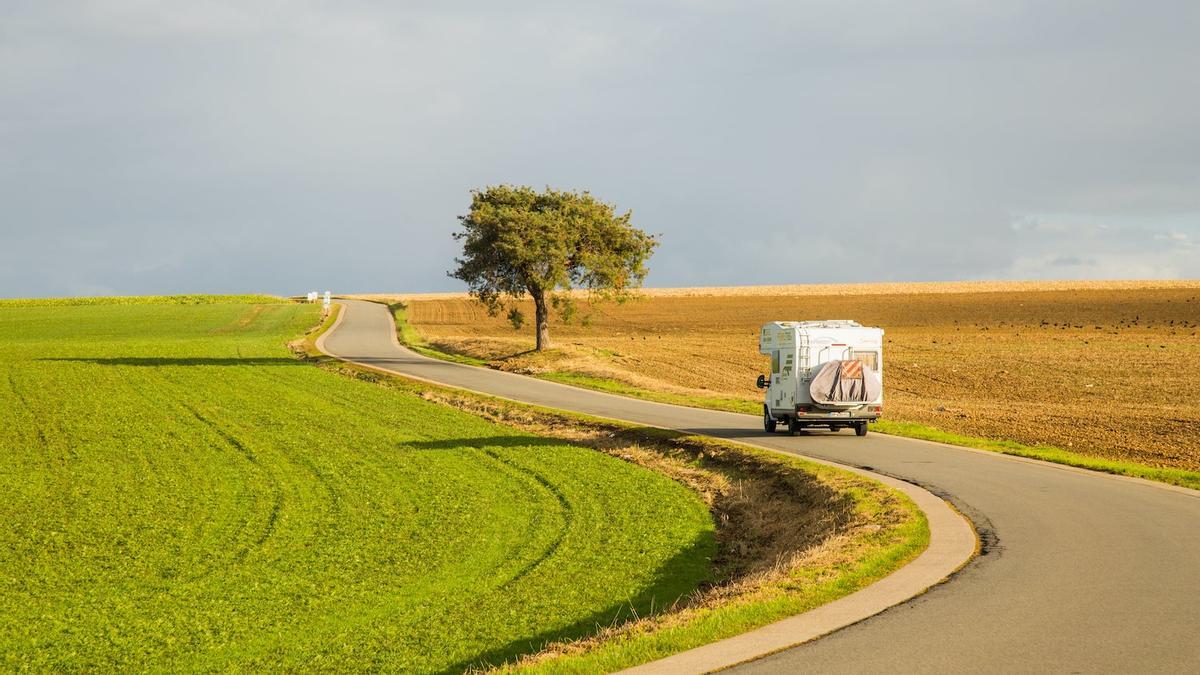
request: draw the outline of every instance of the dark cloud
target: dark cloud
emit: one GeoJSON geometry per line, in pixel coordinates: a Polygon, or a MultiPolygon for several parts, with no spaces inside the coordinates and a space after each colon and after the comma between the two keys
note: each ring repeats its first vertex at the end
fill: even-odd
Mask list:
{"type": "Polygon", "coordinates": [[[656,285],[1037,277],[1200,276],[1200,126],[1196,125],[1199,5],[1182,2],[1143,7],[1121,2],[979,3],[694,2],[614,3],[578,8],[569,3],[161,3],[115,0],[85,3],[6,2],[0,10],[0,235],[0,295],[193,291],[434,290],[457,287],[445,274],[455,251],[449,235],[472,187],[501,182],[586,188],[634,212],[637,224],[664,235],[650,281],[656,285]]]}

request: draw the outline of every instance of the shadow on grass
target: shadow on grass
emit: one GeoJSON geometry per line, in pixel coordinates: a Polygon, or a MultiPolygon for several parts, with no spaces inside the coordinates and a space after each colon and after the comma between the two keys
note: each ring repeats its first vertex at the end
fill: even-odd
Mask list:
{"type": "MultiPolygon", "coordinates": [[[[522,357],[536,353],[536,349],[526,349],[524,350],[501,356],[496,357],[492,360],[499,361],[510,361],[522,357]]],[[[438,348],[444,351],[450,349],[448,346],[438,345],[438,348]]]]}
{"type": "MultiPolygon", "coordinates": [[[[555,628],[522,638],[449,666],[445,672],[460,672],[487,669],[541,650],[549,643],[591,636],[603,628],[664,611],[711,578],[713,561],[717,556],[717,539],[713,532],[708,532],[694,540],[660,566],[654,575],[652,583],[632,597],[621,601],[568,625],[555,628]]],[[[561,446],[588,446],[566,440],[533,436],[509,435],[407,442],[404,446],[417,449],[450,450],[466,447],[478,449],[561,446]]],[[[510,580],[509,585],[526,576],[523,572],[510,580]]],[[[545,563],[549,556],[538,563],[545,563]]]]}
{"type": "Polygon", "coordinates": [[[656,570],[653,583],[640,591],[632,598],[615,603],[604,609],[571,624],[515,640],[503,646],[449,666],[445,672],[461,672],[488,669],[542,650],[547,644],[590,636],[602,629],[637,618],[655,614],[671,607],[676,601],[685,596],[707,579],[710,561],[715,551],[715,538],[709,533],[691,542],[687,547],[670,558],[656,570]]]}
{"type": "Polygon", "coordinates": [[[130,357],[95,358],[73,357],[62,357],[60,358],[42,358],[37,361],[62,362],[74,362],[113,366],[139,366],[146,367],[169,366],[308,366],[305,362],[297,359],[284,357],[251,357],[247,358],[227,357],[130,357]]]}
{"type": "MultiPolygon", "coordinates": [[[[484,669],[542,650],[550,643],[589,637],[604,628],[663,611],[697,587],[721,584],[774,569],[780,561],[826,542],[854,520],[857,506],[853,497],[787,461],[766,461],[757,453],[737,451],[673,431],[651,428],[616,429],[605,441],[619,445],[626,441],[654,445],[671,455],[700,463],[706,469],[719,472],[738,482],[738,489],[717,494],[711,508],[718,526],[715,536],[700,538],[659,567],[651,583],[632,598],[619,602],[576,622],[519,639],[450,666],[450,672],[484,669]]],[[[575,444],[567,441],[513,435],[450,441],[423,441],[411,445],[437,449],[470,446],[494,447],[575,444]]],[[[731,435],[747,430],[723,429],[731,435]]],[[[761,431],[746,434],[763,435],[761,431]]]]}
{"type": "Polygon", "coordinates": [[[483,448],[546,447],[565,447],[570,446],[585,447],[566,440],[533,436],[497,436],[473,438],[454,438],[450,439],[404,442],[403,446],[416,449],[441,450],[452,450],[465,447],[478,449],[483,448]]]}

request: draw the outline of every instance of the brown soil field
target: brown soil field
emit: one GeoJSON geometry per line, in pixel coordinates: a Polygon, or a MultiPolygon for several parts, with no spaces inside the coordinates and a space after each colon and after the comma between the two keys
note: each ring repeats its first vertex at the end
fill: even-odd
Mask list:
{"type": "Polygon", "coordinates": [[[704,397],[728,397],[752,402],[762,400],[753,382],[768,366],[757,350],[758,327],[770,320],[849,319],[885,328],[885,417],[972,436],[1055,446],[1079,453],[1164,467],[1200,470],[1200,379],[1193,370],[1200,353],[1200,282],[979,282],[947,284],[890,284],[647,290],[644,298],[621,305],[589,305],[584,301],[573,324],[552,323],[553,352],[532,355],[533,336],[528,325],[518,333],[501,317],[489,317],[480,305],[460,294],[373,296],[405,298],[409,321],[435,348],[484,358],[507,370],[571,372],[613,379],[636,387],[704,397]]]}
{"type": "MultiPolygon", "coordinates": [[[[973,293],[1026,291],[1190,289],[1200,288],[1200,281],[1186,280],[1064,280],[1060,281],[972,281],[950,282],[901,282],[842,284],[808,284],[702,287],[641,288],[640,294],[647,297],[733,296],[870,295],[973,293]]],[[[362,299],[392,301],[412,301],[462,299],[470,297],[466,292],[431,292],[427,293],[392,293],[356,294],[348,296],[362,299]]],[[[586,297],[586,291],[574,290],[569,293],[580,298],[586,297]]]]}

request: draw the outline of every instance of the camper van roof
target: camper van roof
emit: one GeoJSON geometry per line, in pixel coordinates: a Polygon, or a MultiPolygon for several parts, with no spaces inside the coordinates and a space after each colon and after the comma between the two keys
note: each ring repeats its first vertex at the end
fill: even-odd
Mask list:
{"type": "Polygon", "coordinates": [[[862,325],[856,321],[850,320],[815,320],[813,321],[798,321],[800,322],[785,321],[777,322],[782,326],[787,327],[810,328],[853,328],[862,327],[862,325]]]}

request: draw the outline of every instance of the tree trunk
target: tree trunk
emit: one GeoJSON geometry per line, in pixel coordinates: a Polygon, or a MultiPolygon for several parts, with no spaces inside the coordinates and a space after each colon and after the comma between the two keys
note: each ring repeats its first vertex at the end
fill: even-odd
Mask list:
{"type": "Polygon", "coordinates": [[[532,294],[535,306],[536,346],[536,351],[541,351],[550,347],[550,339],[548,325],[548,318],[549,314],[546,300],[544,292],[537,292],[532,294]]]}

